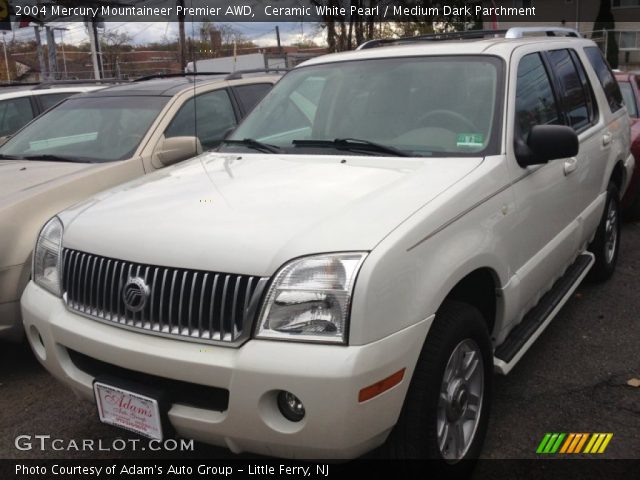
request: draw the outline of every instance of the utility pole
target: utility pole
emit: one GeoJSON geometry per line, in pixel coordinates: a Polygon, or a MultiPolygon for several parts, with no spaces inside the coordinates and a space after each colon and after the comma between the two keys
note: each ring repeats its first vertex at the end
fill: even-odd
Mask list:
{"type": "Polygon", "coordinates": [[[45,28],[47,40],[48,52],[48,57],[49,71],[51,80],[57,80],[58,75],[57,56],[54,34],[53,28],[46,26],[45,28]]]}
{"type": "Polygon", "coordinates": [[[4,57],[6,70],[7,76],[7,82],[11,82],[11,78],[9,68],[6,45],[6,31],[3,31],[3,37],[4,57]]]}
{"type": "Polygon", "coordinates": [[[193,72],[197,74],[197,57],[193,43],[191,38],[189,38],[189,43],[188,48],[189,56],[191,59],[193,67],[193,72]]]}
{"type": "MultiPolygon", "coordinates": [[[[179,11],[178,17],[179,33],[179,59],[181,71],[183,73],[185,72],[186,62],[186,49],[184,21],[185,16],[184,13],[184,0],[177,0],[176,4],[179,7],[183,7],[179,11]]],[[[195,69],[195,62],[194,67],[195,69]]]]}
{"type": "Polygon", "coordinates": [[[64,75],[64,80],[68,79],[68,74],[66,61],[66,57],[64,47],[64,43],[63,32],[67,30],[67,28],[61,27],[54,27],[53,30],[56,31],[60,31],[60,42],[62,54],[63,61],[64,75]]]}
{"type": "Polygon", "coordinates": [[[282,51],[280,35],[279,26],[277,26],[275,27],[277,43],[279,53],[283,52],[282,51]]]}
{"type": "Polygon", "coordinates": [[[90,17],[86,22],[87,27],[89,31],[89,35],[91,52],[94,74],[94,78],[98,80],[102,79],[101,71],[100,60],[98,56],[98,38],[96,25],[94,19],[90,17]]]}
{"type": "Polygon", "coordinates": [[[40,28],[37,24],[34,27],[37,54],[40,70],[40,81],[47,80],[48,78],[48,73],[44,58],[42,47],[40,32],[40,28]]]}

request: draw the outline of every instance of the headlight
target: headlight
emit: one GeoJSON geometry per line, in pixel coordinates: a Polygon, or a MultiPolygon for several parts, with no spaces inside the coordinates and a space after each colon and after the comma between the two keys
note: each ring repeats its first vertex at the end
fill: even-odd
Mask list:
{"type": "Polygon", "coordinates": [[[63,230],[63,226],[58,217],[54,217],[47,222],[40,233],[35,247],[32,277],[35,283],[57,296],[61,296],[60,266],[61,258],[61,250],[63,230]]]}
{"type": "Polygon", "coordinates": [[[367,254],[363,252],[328,254],[305,257],[291,261],[280,269],[276,275],[265,299],[255,337],[287,340],[339,343],[345,343],[353,289],[358,272],[367,254]]]}

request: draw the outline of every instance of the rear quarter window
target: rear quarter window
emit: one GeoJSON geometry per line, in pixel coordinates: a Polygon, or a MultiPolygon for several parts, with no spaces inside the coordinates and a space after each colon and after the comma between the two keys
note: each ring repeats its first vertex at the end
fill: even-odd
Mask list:
{"type": "Polygon", "coordinates": [[[612,113],[615,112],[624,106],[623,98],[617,82],[613,74],[602,53],[598,47],[585,47],[584,50],[591,65],[595,72],[604,91],[609,106],[612,113]]]}

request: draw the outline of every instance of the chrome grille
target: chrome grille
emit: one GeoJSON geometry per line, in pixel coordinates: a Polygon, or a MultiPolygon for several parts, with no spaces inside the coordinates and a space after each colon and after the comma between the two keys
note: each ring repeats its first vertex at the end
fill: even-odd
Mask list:
{"type": "Polygon", "coordinates": [[[249,334],[267,278],[261,277],[154,266],[113,259],[69,249],[64,249],[62,267],[63,298],[68,308],[89,317],[126,328],[130,328],[173,338],[211,343],[237,344],[249,334]],[[122,291],[130,278],[141,278],[149,289],[146,301],[140,311],[134,311],[126,305],[122,291]]]}

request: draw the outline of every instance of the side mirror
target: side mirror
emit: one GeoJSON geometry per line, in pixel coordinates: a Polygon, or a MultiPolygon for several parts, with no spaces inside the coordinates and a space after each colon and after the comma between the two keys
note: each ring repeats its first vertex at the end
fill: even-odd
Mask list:
{"type": "Polygon", "coordinates": [[[536,125],[531,130],[527,138],[526,143],[521,140],[516,140],[515,147],[516,158],[520,166],[525,167],[531,165],[543,164],[552,160],[572,157],[578,154],[579,148],[579,143],[577,134],[571,127],[558,125],[536,125]]]}
{"type": "Polygon", "coordinates": [[[197,137],[189,136],[177,137],[163,138],[156,150],[156,155],[162,166],[168,166],[195,156],[199,154],[203,151],[200,141],[197,137]]]}

